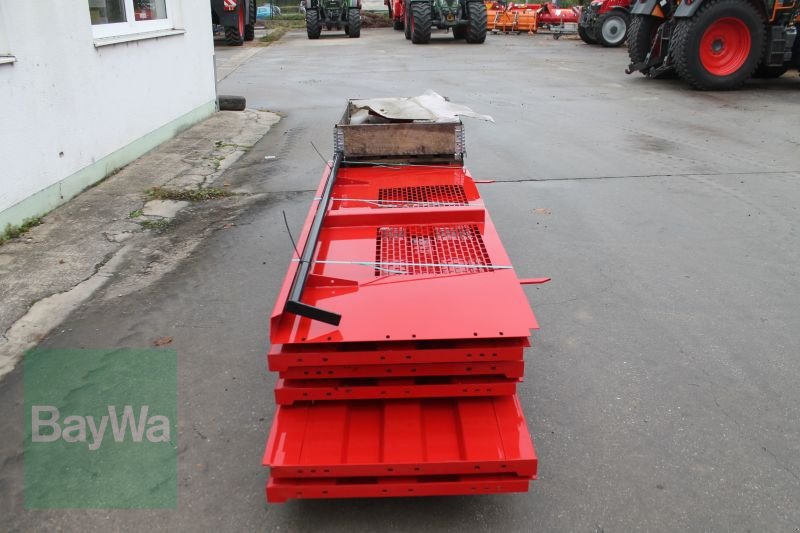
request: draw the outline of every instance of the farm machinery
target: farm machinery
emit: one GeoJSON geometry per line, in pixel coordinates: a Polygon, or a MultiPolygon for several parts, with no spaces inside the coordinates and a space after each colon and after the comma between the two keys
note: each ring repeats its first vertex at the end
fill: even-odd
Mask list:
{"type": "Polygon", "coordinates": [[[737,88],[752,76],[769,78],[778,77],[792,67],[800,67],[800,43],[795,26],[799,5],[798,0],[639,0],[632,9],[632,19],[628,36],[628,49],[631,62],[626,73],[638,71],[652,79],[675,73],[693,88],[703,90],[728,90],[737,88]]]}
{"type": "Polygon", "coordinates": [[[554,38],[558,38],[562,34],[576,32],[581,9],[578,5],[570,8],[561,8],[553,3],[536,4],[520,3],[511,3],[504,5],[499,2],[486,2],[489,14],[489,27],[493,32],[518,33],[524,32],[535,33],[541,28],[548,30],[552,33],[554,38]]]}
{"type": "Polygon", "coordinates": [[[242,46],[245,41],[253,41],[255,37],[256,5],[256,0],[211,0],[212,24],[224,28],[225,43],[230,46],[242,46]]]}
{"type": "Polygon", "coordinates": [[[480,0],[386,0],[395,30],[404,30],[406,39],[411,40],[415,44],[424,44],[429,43],[433,28],[451,31],[455,39],[462,39],[471,44],[480,44],[485,41],[487,30],[487,12],[485,4],[480,0]]]}
{"type": "Polygon", "coordinates": [[[499,32],[506,33],[536,33],[538,30],[538,13],[541,8],[541,4],[521,4],[511,3],[507,5],[495,1],[487,3],[488,28],[495,33],[499,32]]]}
{"type": "Polygon", "coordinates": [[[309,39],[318,39],[324,26],[328,30],[343,30],[351,38],[359,38],[361,27],[361,0],[304,0],[305,14],[307,34],[309,39]]]}
{"type": "Polygon", "coordinates": [[[605,47],[617,47],[623,44],[626,38],[630,19],[630,10],[631,0],[593,0],[589,5],[582,9],[578,27],[578,34],[583,41],[588,44],[600,44],[605,47]]]}
{"type": "Polygon", "coordinates": [[[516,391],[523,374],[523,354],[536,321],[520,284],[543,283],[548,279],[518,279],[479,193],[478,183],[463,166],[464,147],[463,108],[431,92],[415,99],[351,100],[334,131],[334,157],[325,167],[271,317],[268,367],[279,375],[275,389],[277,407],[262,462],[271,469],[265,495],[270,503],[306,498],[403,497],[524,492],[536,476],[538,461],[516,391]]]}

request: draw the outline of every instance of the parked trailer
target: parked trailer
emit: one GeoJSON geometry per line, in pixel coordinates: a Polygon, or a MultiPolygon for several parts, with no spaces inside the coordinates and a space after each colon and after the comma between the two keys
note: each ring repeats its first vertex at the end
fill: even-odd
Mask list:
{"type": "Polygon", "coordinates": [[[547,279],[518,280],[480,195],[476,181],[463,166],[464,142],[462,122],[408,121],[353,124],[353,101],[335,131],[335,154],[324,170],[271,317],[268,368],[279,373],[275,396],[278,404],[262,462],[271,469],[265,495],[270,503],[292,499],[394,497],[524,492],[537,474],[538,461],[516,391],[522,375],[523,355],[537,322],[520,285],[547,279]]]}

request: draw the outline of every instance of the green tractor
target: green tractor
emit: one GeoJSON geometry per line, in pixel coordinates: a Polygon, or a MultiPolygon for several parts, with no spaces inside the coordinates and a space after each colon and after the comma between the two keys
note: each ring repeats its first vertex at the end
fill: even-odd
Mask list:
{"type": "Polygon", "coordinates": [[[425,44],[429,42],[431,37],[432,27],[451,30],[455,39],[465,39],[467,43],[479,44],[485,42],[487,31],[487,15],[486,6],[483,1],[459,0],[406,0],[405,21],[404,28],[406,38],[410,40],[415,44],[425,44]]]}
{"type": "Polygon", "coordinates": [[[318,39],[324,26],[328,30],[343,30],[351,38],[360,38],[361,23],[361,0],[304,0],[307,35],[309,39],[318,39]]]}

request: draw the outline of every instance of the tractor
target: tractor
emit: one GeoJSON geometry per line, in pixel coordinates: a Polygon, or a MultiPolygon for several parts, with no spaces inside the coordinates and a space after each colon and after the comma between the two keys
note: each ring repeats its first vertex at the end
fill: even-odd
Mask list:
{"type": "Polygon", "coordinates": [[[256,0],[211,0],[212,24],[224,27],[225,43],[230,46],[242,46],[244,41],[253,41],[255,36],[256,6],[256,0]]]}
{"type": "Polygon", "coordinates": [[[451,30],[455,40],[464,39],[467,43],[480,44],[484,42],[487,34],[487,11],[485,3],[479,0],[405,0],[404,19],[403,27],[405,31],[405,37],[415,44],[426,44],[430,41],[432,28],[451,30]]]}
{"type": "Polygon", "coordinates": [[[304,0],[305,14],[307,34],[309,39],[316,39],[320,37],[323,26],[329,31],[333,29],[342,30],[351,38],[359,38],[361,27],[361,0],[304,0]]]}
{"type": "Polygon", "coordinates": [[[800,3],[796,0],[641,0],[632,8],[632,19],[628,35],[628,49],[631,62],[626,73],[638,71],[648,77],[657,78],[675,74],[692,87],[701,90],[729,90],[737,88],[752,76],[766,78],[779,77],[790,68],[800,66],[800,40],[796,39],[797,32],[794,25],[800,3]]]}
{"type": "Polygon", "coordinates": [[[399,31],[403,31],[405,26],[405,8],[403,0],[383,0],[388,9],[390,18],[393,24],[393,29],[399,31]]]}
{"type": "Polygon", "coordinates": [[[578,34],[583,41],[588,44],[600,44],[605,47],[617,47],[625,43],[630,19],[630,10],[631,0],[594,0],[582,10],[578,27],[578,34]]]}

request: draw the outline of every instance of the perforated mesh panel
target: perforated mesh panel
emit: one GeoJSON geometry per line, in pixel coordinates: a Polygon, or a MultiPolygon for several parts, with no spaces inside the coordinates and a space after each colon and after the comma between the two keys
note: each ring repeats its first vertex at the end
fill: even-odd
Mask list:
{"type": "Polygon", "coordinates": [[[474,225],[416,225],[405,226],[382,227],[377,229],[376,244],[376,276],[391,274],[419,275],[432,274],[450,274],[489,271],[492,265],[478,227],[474,225]]]}
{"type": "Polygon", "coordinates": [[[388,188],[380,188],[378,194],[378,201],[387,203],[384,207],[442,206],[467,205],[467,200],[463,185],[434,185],[432,186],[419,186],[388,188]]]}

